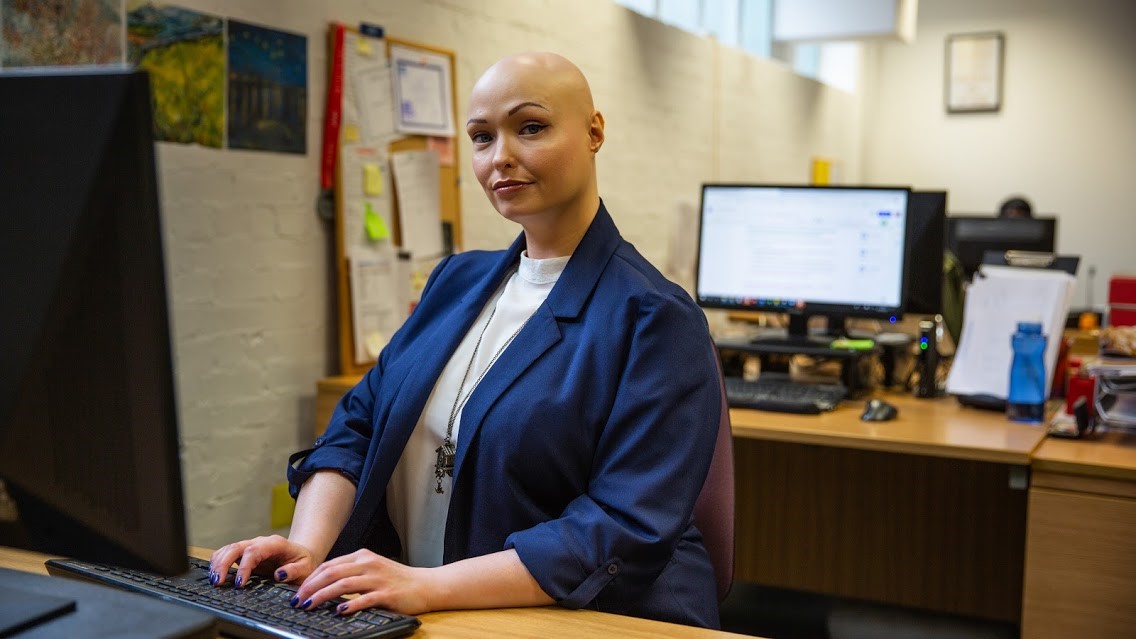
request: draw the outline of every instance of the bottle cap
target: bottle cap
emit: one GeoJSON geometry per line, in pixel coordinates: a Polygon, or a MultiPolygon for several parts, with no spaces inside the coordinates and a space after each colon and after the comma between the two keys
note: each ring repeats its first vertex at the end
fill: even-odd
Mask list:
{"type": "Polygon", "coordinates": [[[1019,322],[1017,329],[1019,333],[1034,334],[1041,334],[1042,330],[1042,325],[1038,322],[1019,322]]]}

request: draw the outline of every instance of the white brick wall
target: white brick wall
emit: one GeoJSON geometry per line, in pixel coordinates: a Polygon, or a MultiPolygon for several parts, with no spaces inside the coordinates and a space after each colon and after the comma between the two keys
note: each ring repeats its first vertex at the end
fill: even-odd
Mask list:
{"type": "MultiPolygon", "coordinates": [[[[805,181],[813,154],[840,158],[847,181],[859,176],[860,102],[854,97],[797,77],[777,63],[758,60],[637,15],[607,0],[398,0],[350,1],[266,0],[234,2],[181,0],[178,5],[305,34],[309,37],[309,129],[307,157],[160,144],[159,158],[173,313],[183,447],[191,543],[212,546],[269,530],[269,486],[283,480],[286,456],[309,441],[315,380],[334,370],[334,317],[330,314],[329,231],[314,215],[326,64],[325,34],[328,21],[378,23],[395,36],[455,50],[459,121],[465,113],[467,93],[480,72],[503,55],[528,49],[553,50],[575,60],[590,79],[597,104],[607,119],[607,140],[599,158],[601,192],[625,236],[656,264],[665,265],[671,222],[680,203],[697,204],[703,180],[805,181]]],[[[469,142],[459,135],[463,179],[461,189],[465,248],[498,248],[512,240],[519,229],[493,212],[468,170],[469,142]]]]}

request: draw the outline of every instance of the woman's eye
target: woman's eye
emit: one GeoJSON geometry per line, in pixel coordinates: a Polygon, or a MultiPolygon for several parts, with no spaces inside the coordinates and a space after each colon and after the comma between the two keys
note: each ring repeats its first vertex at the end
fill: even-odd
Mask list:
{"type": "Polygon", "coordinates": [[[545,125],[534,123],[527,123],[522,127],[520,131],[522,135],[533,135],[542,131],[545,127],[545,125]]]}
{"type": "Polygon", "coordinates": [[[482,132],[471,134],[470,139],[475,144],[480,144],[487,143],[491,140],[490,136],[486,133],[482,132]]]}

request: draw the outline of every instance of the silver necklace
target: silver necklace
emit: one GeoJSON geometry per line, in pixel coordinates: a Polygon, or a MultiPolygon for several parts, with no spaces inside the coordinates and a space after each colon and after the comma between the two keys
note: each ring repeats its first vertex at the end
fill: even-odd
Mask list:
{"type": "Polygon", "coordinates": [[[476,388],[499,357],[524,327],[531,315],[517,328],[494,354],[487,365],[474,382],[469,391],[463,398],[462,391],[470,373],[480,347],[483,338],[497,310],[498,298],[495,302],[490,314],[479,336],[462,379],[452,407],[447,426],[446,434],[442,444],[436,450],[437,458],[435,467],[436,485],[435,491],[439,494],[443,493],[442,482],[444,477],[453,475],[456,452],[456,448],[452,440],[453,427],[457,416],[476,388]]]}

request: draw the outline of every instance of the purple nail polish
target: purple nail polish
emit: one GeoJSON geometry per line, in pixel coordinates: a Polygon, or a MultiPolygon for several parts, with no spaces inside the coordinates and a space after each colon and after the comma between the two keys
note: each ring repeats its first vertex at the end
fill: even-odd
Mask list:
{"type": "Polygon", "coordinates": [[[215,586],[218,582],[219,578],[218,574],[214,572],[209,572],[209,580],[210,584],[215,586]]]}
{"type": "Polygon", "coordinates": [[[243,580],[242,577],[238,576],[235,579],[234,583],[234,587],[236,588],[240,588],[242,584],[243,580]]]}
{"type": "Polygon", "coordinates": [[[295,608],[299,602],[298,594],[297,596],[293,596],[290,600],[290,605],[295,608]]]}
{"type": "Polygon", "coordinates": [[[313,599],[309,598],[301,604],[300,608],[305,610],[309,608],[312,604],[312,600],[313,599]]]}
{"type": "Polygon", "coordinates": [[[348,607],[348,603],[342,603],[337,606],[337,611],[342,614],[346,612],[348,607]]]}
{"type": "Polygon", "coordinates": [[[283,570],[278,570],[276,574],[276,579],[279,581],[285,581],[287,578],[287,573],[283,570]]]}

